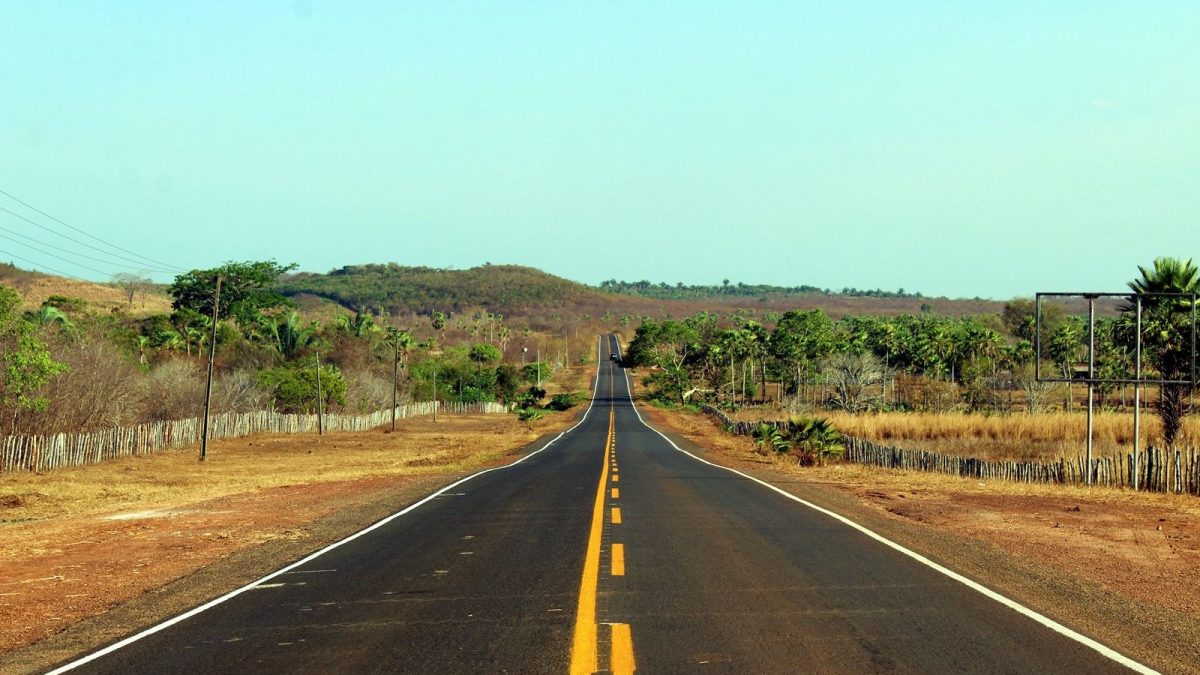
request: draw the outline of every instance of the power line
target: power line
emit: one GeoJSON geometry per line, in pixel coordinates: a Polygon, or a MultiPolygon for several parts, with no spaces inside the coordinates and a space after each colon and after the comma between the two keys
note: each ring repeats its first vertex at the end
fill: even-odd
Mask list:
{"type": "Polygon", "coordinates": [[[33,261],[0,249],[0,254],[6,255],[34,266],[36,268],[41,268],[49,271],[77,281],[84,281],[84,280],[70,274],[33,261]]]}
{"type": "MultiPolygon", "coordinates": [[[[48,247],[62,252],[68,255],[86,259],[109,265],[116,265],[123,269],[129,269],[125,263],[116,262],[95,257],[80,253],[28,236],[7,228],[0,226],[0,232],[7,232],[11,235],[27,240],[39,245],[48,247]]],[[[169,271],[162,269],[141,267],[137,271],[158,272],[169,273],[169,271]]],[[[0,236],[15,241],[17,241],[11,237],[0,234],[0,236]]],[[[23,242],[16,242],[24,245],[29,246],[23,242]]]]}
{"type": "MultiPolygon", "coordinates": [[[[89,238],[122,252],[161,266],[180,271],[187,271],[183,268],[150,258],[121,247],[93,235],[62,220],[41,210],[5,191],[0,189],[1,194],[46,217],[89,238]]],[[[56,232],[60,236],[67,237],[56,232]]]]}
{"type": "MultiPolygon", "coordinates": [[[[0,206],[0,210],[20,219],[41,229],[97,252],[117,258],[121,259],[140,267],[145,264],[141,261],[116,254],[111,254],[99,250],[94,246],[56,231],[5,207],[0,206]]],[[[173,269],[182,269],[167,265],[173,269]]]]}
{"type": "Polygon", "coordinates": [[[59,261],[106,276],[111,276],[111,272],[97,269],[84,264],[65,259],[58,255],[51,253],[29,244],[21,242],[9,236],[0,234],[0,237],[7,239],[59,261]]]}

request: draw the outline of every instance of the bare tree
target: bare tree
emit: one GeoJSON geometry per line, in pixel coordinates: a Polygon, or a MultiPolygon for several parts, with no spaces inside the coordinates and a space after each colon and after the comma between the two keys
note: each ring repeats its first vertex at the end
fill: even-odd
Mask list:
{"type": "Polygon", "coordinates": [[[830,405],[853,413],[866,411],[879,407],[882,403],[881,383],[884,376],[884,368],[877,358],[870,354],[854,354],[844,353],[831,356],[821,361],[821,370],[832,389],[829,399],[830,405]]]}
{"type": "Polygon", "coordinates": [[[1026,411],[1031,414],[1040,411],[1044,408],[1053,387],[1051,383],[1039,381],[1036,377],[1034,364],[1026,364],[1016,370],[1013,374],[1013,380],[1022,390],[1025,397],[1026,411]]]}
{"type": "Polygon", "coordinates": [[[136,293],[145,293],[153,284],[152,280],[143,274],[123,273],[114,274],[113,282],[125,295],[130,306],[132,306],[136,293]]]}

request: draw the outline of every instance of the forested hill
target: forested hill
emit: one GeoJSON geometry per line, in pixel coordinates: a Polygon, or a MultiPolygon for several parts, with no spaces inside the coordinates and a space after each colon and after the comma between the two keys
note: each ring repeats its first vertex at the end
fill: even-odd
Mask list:
{"type": "Polygon", "coordinates": [[[390,263],[346,266],[326,274],[300,273],[281,280],[280,292],[289,296],[304,294],[319,296],[352,309],[385,310],[393,314],[412,312],[425,315],[434,311],[465,311],[481,308],[508,314],[515,309],[562,308],[602,304],[612,297],[585,285],[554,276],[533,268],[513,265],[485,265],[464,270],[450,270],[425,267],[408,267],[390,263]]]}
{"type": "Polygon", "coordinates": [[[902,288],[895,290],[844,288],[838,291],[807,285],[790,287],[761,284],[732,283],[725,279],[721,285],[686,285],[682,283],[671,284],[646,281],[629,282],[612,279],[600,283],[599,289],[608,292],[650,298],[676,300],[735,297],[746,297],[809,295],[852,297],[916,299],[924,297],[921,293],[909,293],[902,288]]]}
{"type": "Polygon", "coordinates": [[[316,296],[353,310],[386,311],[392,315],[485,310],[509,316],[546,316],[562,312],[578,314],[686,315],[701,311],[733,311],[743,307],[765,312],[821,308],[835,318],[849,314],[893,315],[929,311],[953,316],[999,312],[1002,303],[986,300],[931,298],[902,291],[862,291],[847,288],[839,292],[813,287],[779,287],[739,283],[708,286],[692,286],[610,281],[594,287],[564,279],[530,267],[490,264],[462,270],[409,267],[391,263],[346,266],[326,274],[300,273],[282,278],[279,290],[286,296],[316,296]]]}

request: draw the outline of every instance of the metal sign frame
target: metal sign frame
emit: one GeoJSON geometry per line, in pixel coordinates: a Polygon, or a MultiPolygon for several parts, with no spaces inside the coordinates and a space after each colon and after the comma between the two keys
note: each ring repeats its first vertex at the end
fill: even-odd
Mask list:
{"type": "Polygon", "coordinates": [[[1175,384],[1195,387],[1200,381],[1197,376],[1197,299],[1200,295],[1195,293],[1099,293],[1041,292],[1035,295],[1036,326],[1035,341],[1035,378],[1037,382],[1058,383],[1119,384],[1175,384]],[[1191,371],[1189,379],[1175,380],[1142,377],[1142,311],[1144,298],[1173,298],[1190,300],[1191,326],[1191,371]],[[1089,301],[1088,347],[1089,359],[1088,378],[1068,378],[1045,376],[1042,371],[1042,301],[1043,297],[1082,297],[1089,301]],[[1137,317],[1135,351],[1135,368],[1136,374],[1134,378],[1101,378],[1095,376],[1095,301],[1100,298],[1120,298],[1134,301],[1137,317]]]}
{"type": "Polygon", "coordinates": [[[1138,490],[1140,439],[1141,387],[1146,384],[1187,386],[1193,389],[1197,386],[1197,293],[1148,293],[1040,292],[1035,295],[1036,326],[1035,332],[1035,378],[1038,382],[1071,384],[1082,381],[1088,386],[1086,462],[1088,466],[1087,483],[1091,485],[1096,467],[1093,461],[1093,426],[1095,391],[1096,385],[1120,384],[1132,384],[1134,388],[1134,422],[1133,449],[1131,466],[1133,490],[1138,490]],[[1147,298],[1173,298],[1190,300],[1191,326],[1191,366],[1190,379],[1176,380],[1144,377],[1142,366],[1143,300],[1147,298]],[[1043,297],[1081,297],[1088,300],[1088,376],[1084,379],[1048,377],[1042,375],[1042,301],[1043,297]],[[1095,365],[1095,352],[1096,300],[1100,298],[1121,298],[1134,301],[1136,317],[1135,362],[1135,375],[1133,379],[1123,378],[1096,378],[1095,365]]]}

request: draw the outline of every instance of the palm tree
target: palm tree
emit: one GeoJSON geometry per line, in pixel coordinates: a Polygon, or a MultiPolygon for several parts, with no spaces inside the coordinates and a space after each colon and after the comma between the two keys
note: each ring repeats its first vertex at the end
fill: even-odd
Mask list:
{"type": "Polygon", "coordinates": [[[317,325],[315,321],[306,327],[302,326],[297,312],[291,312],[284,320],[277,323],[275,327],[275,338],[274,345],[281,355],[287,358],[293,357],[311,342],[315,336],[317,325]]]}
{"type": "Polygon", "coordinates": [[[768,422],[761,422],[751,433],[760,454],[766,455],[771,452],[786,453],[790,446],[788,438],[781,432],[777,426],[768,422]]]}
{"type": "Polygon", "coordinates": [[[824,418],[811,418],[790,421],[788,426],[789,436],[800,454],[798,461],[804,464],[807,456],[815,457],[818,464],[823,465],[826,459],[840,458],[844,452],[844,446],[841,434],[824,418]]]}
{"type": "MultiPolygon", "coordinates": [[[[1191,321],[1194,305],[1194,298],[1177,298],[1149,297],[1142,300],[1142,333],[1143,353],[1150,366],[1165,380],[1191,380],[1194,355],[1192,350],[1193,326],[1191,321]]],[[[1200,293],[1200,272],[1190,259],[1160,257],[1155,260],[1151,270],[1139,266],[1140,277],[1128,283],[1128,287],[1137,294],[1158,293],[1200,293]]],[[[1156,406],[1162,422],[1164,445],[1173,447],[1189,408],[1186,384],[1162,384],[1156,406]]],[[[1132,301],[1122,307],[1124,324],[1128,327],[1131,313],[1137,309],[1132,301]]],[[[1127,328],[1122,332],[1127,347],[1137,340],[1127,328]]]]}
{"type": "Polygon", "coordinates": [[[31,312],[27,313],[27,318],[34,324],[39,327],[45,327],[57,324],[65,333],[70,331],[75,327],[67,316],[58,308],[51,305],[42,305],[40,309],[36,312],[31,312]]]}

